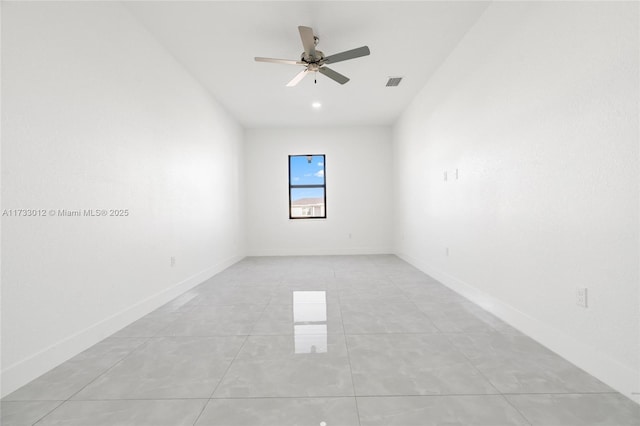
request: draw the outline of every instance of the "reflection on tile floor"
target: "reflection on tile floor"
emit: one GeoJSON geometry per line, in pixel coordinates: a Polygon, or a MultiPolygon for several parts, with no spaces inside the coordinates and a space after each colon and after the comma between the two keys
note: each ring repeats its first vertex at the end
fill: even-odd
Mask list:
{"type": "Polygon", "coordinates": [[[2,399],[1,422],[3,426],[44,425],[112,426],[209,425],[314,425],[318,426],[419,425],[596,425],[619,426],[640,424],[640,407],[578,368],[393,255],[337,256],[247,258],[2,399]]]}

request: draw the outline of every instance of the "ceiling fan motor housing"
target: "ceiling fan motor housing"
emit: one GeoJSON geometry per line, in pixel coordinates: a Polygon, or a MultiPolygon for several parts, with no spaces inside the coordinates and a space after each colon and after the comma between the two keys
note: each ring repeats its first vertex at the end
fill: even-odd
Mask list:
{"type": "Polygon", "coordinates": [[[314,64],[323,65],[321,64],[324,59],[324,55],[323,51],[315,50],[315,54],[313,57],[305,52],[301,52],[301,60],[309,64],[314,64]]]}

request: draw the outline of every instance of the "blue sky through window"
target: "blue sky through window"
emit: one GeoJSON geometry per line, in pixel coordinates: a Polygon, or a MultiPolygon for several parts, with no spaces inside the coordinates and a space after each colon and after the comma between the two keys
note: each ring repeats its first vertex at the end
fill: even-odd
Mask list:
{"type": "MultiPolygon", "coordinates": [[[[306,155],[302,156],[294,156],[290,157],[290,183],[292,186],[299,185],[325,185],[324,166],[324,156],[320,155],[312,156],[310,163],[306,155]]],[[[293,201],[305,198],[324,198],[324,188],[291,188],[291,200],[293,201]]]]}
{"type": "Polygon", "coordinates": [[[305,198],[324,198],[324,188],[291,188],[291,200],[294,201],[305,198]]]}
{"type": "Polygon", "coordinates": [[[290,159],[290,184],[293,185],[312,185],[311,184],[324,185],[324,156],[312,156],[310,164],[308,161],[307,156],[292,156],[290,159]]]}

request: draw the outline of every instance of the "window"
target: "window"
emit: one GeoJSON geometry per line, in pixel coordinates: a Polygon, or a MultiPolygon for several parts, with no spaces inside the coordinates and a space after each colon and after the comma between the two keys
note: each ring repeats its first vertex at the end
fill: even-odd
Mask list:
{"type": "Polygon", "coordinates": [[[289,219],[326,218],[326,198],[325,155],[289,155],[289,219]]]}

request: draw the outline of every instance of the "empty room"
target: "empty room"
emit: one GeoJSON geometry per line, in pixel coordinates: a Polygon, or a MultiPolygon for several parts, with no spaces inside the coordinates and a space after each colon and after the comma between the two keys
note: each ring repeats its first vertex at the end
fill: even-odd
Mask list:
{"type": "Polygon", "coordinates": [[[640,424],[640,5],[635,1],[1,1],[1,331],[1,426],[281,426],[468,425],[485,426],[636,426],[640,424]]]}

